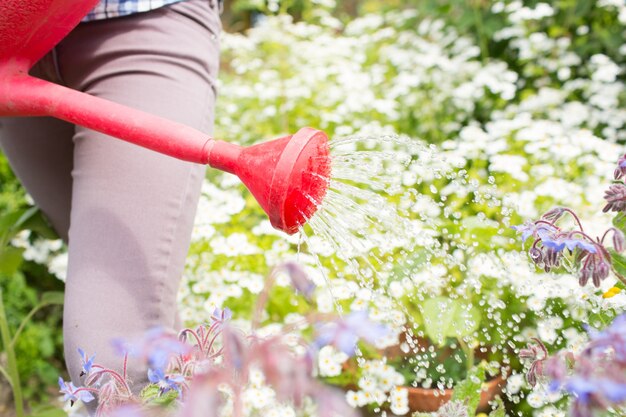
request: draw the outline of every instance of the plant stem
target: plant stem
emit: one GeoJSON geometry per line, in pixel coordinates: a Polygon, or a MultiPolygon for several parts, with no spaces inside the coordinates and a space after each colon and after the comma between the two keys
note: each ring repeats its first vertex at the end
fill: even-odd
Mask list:
{"type": "Polygon", "coordinates": [[[7,372],[12,388],[15,409],[16,417],[24,417],[23,400],[20,381],[15,353],[11,339],[10,332],[3,302],[3,293],[0,287],[0,335],[2,339],[2,343],[7,355],[7,372]]]}
{"type": "Polygon", "coordinates": [[[479,46],[481,51],[481,62],[486,63],[488,56],[488,45],[486,37],[485,38],[483,19],[482,14],[482,10],[479,2],[474,3],[476,4],[472,4],[473,15],[475,24],[477,29],[479,42],[479,46]]]}
{"type": "Polygon", "coordinates": [[[30,319],[42,308],[48,305],[50,303],[40,303],[34,307],[22,321],[19,326],[17,330],[13,336],[11,343],[12,347],[15,347],[15,345],[19,336],[30,319]]]}
{"type": "Polygon", "coordinates": [[[7,371],[4,367],[0,366],[0,374],[2,374],[12,387],[12,381],[7,371]]]}
{"type": "Polygon", "coordinates": [[[457,339],[460,345],[466,356],[466,366],[468,374],[469,376],[469,373],[474,365],[474,350],[468,346],[468,344],[461,338],[457,339]]]}

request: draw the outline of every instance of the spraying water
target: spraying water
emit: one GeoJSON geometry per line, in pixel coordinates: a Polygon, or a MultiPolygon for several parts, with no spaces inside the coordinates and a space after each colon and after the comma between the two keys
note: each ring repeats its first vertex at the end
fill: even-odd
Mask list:
{"type": "MultiPolygon", "coordinates": [[[[321,202],[307,196],[318,209],[300,231],[304,245],[310,247],[313,235],[319,237],[332,247],[335,257],[329,260],[334,267],[329,269],[344,277],[353,276],[360,287],[392,300],[396,299],[389,289],[392,281],[402,281],[419,290],[411,296],[414,305],[421,305],[428,296],[427,291],[420,291],[418,282],[413,278],[422,271],[439,270],[465,270],[465,260],[452,255],[453,251],[447,241],[454,241],[465,228],[458,214],[446,205],[446,195],[433,184],[439,179],[448,184],[450,189],[470,189],[474,194],[474,202],[492,204],[493,193],[479,190],[463,170],[454,169],[439,149],[413,140],[397,136],[353,137],[330,141],[330,178],[323,178],[329,186],[321,202]],[[457,223],[459,232],[442,237],[436,232],[442,214],[457,223]],[[423,201],[437,201],[438,214],[423,209],[423,201]],[[418,187],[423,176],[433,182],[429,187],[418,187]],[[403,182],[412,176],[417,177],[415,187],[408,186],[403,182]]],[[[413,338],[424,334],[414,334],[410,325],[403,328],[408,347],[404,352],[417,373],[424,373],[424,366],[443,366],[413,338]]],[[[410,320],[414,313],[408,310],[405,302],[395,302],[391,306],[375,308],[400,311],[410,320]]],[[[426,380],[426,385],[433,384],[442,389],[451,385],[453,380],[443,378],[439,380],[426,380]]],[[[331,297],[338,312],[342,314],[342,307],[333,295],[332,282],[329,277],[325,277],[331,297]]],[[[312,251],[320,270],[324,270],[321,259],[312,251]]],[[[472,248],[459,243],[459,247],[471,254],[472,248]]],[[[479,212],[478,222],[484,221],[484,214],[479,212]]]]}

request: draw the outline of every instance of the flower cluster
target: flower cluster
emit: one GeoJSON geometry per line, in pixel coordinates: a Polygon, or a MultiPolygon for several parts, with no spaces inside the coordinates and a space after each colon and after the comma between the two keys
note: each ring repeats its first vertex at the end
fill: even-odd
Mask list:
{"type": "Polygon", "coordinates": [[[366,361],[362,366],[362,372],[357,384],[359,389],[347,391],[346,398],[349,404],[355,407],[361,407],[370,404],[382,405],[389,400],[394,413],[398,415],[404,415],[409,411],[408,406],[407,390],[401,386],[404,384],[404,377],[400,374],[391,366],[380,360],[366,361]]]}
{"type": "MultiPolygon", "coordinates": [[[[247,335],[230,324],[232,313],[229,309],[215,309],[208,324],[201,325],[194,329],[185,328],[177,336],[160,328],[151,329],[136,341],[113,340],[113,344],[124,357],[123,371],[119,373],[95,362],[95,355],[89,356],[79,348],[82,364],[81,375],[84,387],[79,388],[60,379],[59,383],[65,400],[90,402],[97,398],[96,415],[126,417],[144,415],[140,404],[167,396],[178,405],[179,415],[186,417],[222,415],[220,410],[230,410],[235,417],[270,413],[270,400],[260,403],[252,399],[260,394],[274,398],[274,410],[282,404],[289,404],[299,409],[312,399],[320,416],[356,416],[356,411],[347,404],[339,393],[321,385],[315,378],[314,356],[318,355],[319,373],[328,372],[322,365],[324,356],[328,358],[327,352],[332,351],[344,361],[355,352],[359,338],[372,341],[387,334],[388,328],[370,320],[368,313],[363,310],[320,324],[312,317],[317,333],[315,343],[310,347],[301,339],[295,344],[287,331],[265,337],[254,331],[247,335]],[[126,370],[129,358],[140,360],[148,366],[148,378],[151,384],[143,390],[140,398],[132,393],[126,370]]],[[[295,288],[305,292],[315,287],[307,275],[297,264],[285,264],[275,271],[287,271],[295,288]]],[[[391,390],[390,367],[385,367],[387,375],[382,377],[385,390],[391,390]]],[[[274,278],[273,273],[268,280],[268,286],[259,299],[262,304],[274,278]]]]}
{"type": "Polygon", "coordinates": [[[615,181],[620,181],[611,185],[605,193],[604,198],[607,202],[603,210],[604,213],[609,211],[616,212],[621,212],[626,211],[626,186],[623,181],[626,174],[626,155],[624,155],[619,158],[614,174],[615,181]]]}
{"type": "MultiPolygon", "coordinates": [[[[611,255],[604,245],[605,240],[611,233],[613,238],[613,249],[619,252],[623,251],[626,244],[626,240],[622,231],[614,227],[607,229],[601,238],[593,239],[585,232],[579,218],[571,209],[558,207],[547,212],[538,220],[533,222],[529,221],[520,226],[513,226],[513,228],[522,234],[522,238],[525,242],[530,237],[534,238],[528,253],[533,262],[547,271],[560,267],[564,258],[566,248],[573,257],[573,264],[577,272],[580,286],[585,286],[591,278],[595,287],[599,287],[601,282],[608,277],[612,267],[611,255]],[[572,230],[564,230],[556,225],[557,221],[562,218],[565,213],[570,215],[575,219],[576,228],[572,230]]],[[[623,278],[616,272],[616,276],[623,278]]]]}
{"type": "Polygon", "coordinates": [[[526,349],[520,351],[520,357],[533,359],[528,374],[528,380],[531,385],[535,385],[538,377],[546,380],[551,391],[555,392],[564,391],[572,395],[572,406],[571,415],[575,417],[593,417],[597,411],[616,410],[623,410],[626,405],[626,313],[616,317],[610,325],[602,331],[588,329],[590,340],[584,349],[578,354],[565,350],[548,357],[546,347],[538,340],[526,349]]]}

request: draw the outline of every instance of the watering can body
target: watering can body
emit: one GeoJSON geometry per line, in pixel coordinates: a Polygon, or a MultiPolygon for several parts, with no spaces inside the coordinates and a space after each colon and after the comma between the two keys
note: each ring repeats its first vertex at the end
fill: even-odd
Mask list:
{"type": "Polygon", "coordinates": [[[310,128],[303,128],[293,135],[245,148],[227,142],[217,141],[190,127],[55,84],[29,76],[29,69],[69,33],[96,4],[99,0],[1,0],[0,5],[0,116],[50,116],[62,119],[182,160],[204,164],[238,175],[267,213],[273,226],[288,233],[295,233],[316,210],[326,191],[330,174],[330,160],[328,154],[328,138],[323,132],[310,128]]]}

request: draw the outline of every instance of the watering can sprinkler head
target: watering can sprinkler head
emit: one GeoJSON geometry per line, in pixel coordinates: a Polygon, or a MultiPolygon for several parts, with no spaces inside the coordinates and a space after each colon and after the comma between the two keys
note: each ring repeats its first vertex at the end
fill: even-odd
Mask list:
{"type": "Polygon", "coordinates": [[[328,138],[324,132],[310,128],[304,128],[292,135],[245,148],[225,142],[211,139],[204,133],[178,123],[36,78],[27,75],[30,68],[69,33],[96,4],[99,0],[0,0],[0,116],[51,116],[101,132],[158,152],[187,161],[206,164],[237,175],[253,194],[268,215],[273,226],[290,234],[295,233],[316,211],[329,186],[330,164],[328,138]]]}
{"type": "Polygon", "coordinates": [[[211,144],[208,150],[207,163],[214,167],[237,175],[255,197],[268,216],[273,227],[291,234],[297,232],[315,212],[325,195],[330,181],[330,162],[328,136],[322,131],[306,127],[294,134],[245,148],[225,142],[217,141],[211,144]]]}

